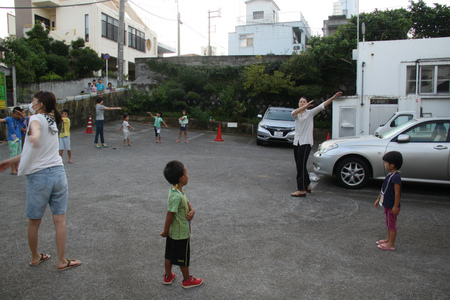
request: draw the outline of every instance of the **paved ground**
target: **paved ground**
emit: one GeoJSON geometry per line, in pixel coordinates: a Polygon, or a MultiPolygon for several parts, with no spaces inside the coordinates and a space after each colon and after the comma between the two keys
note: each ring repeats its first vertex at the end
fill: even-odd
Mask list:
{"type": "MultiPolygon", "coordinates": [[[[155,144],[151,125],[132,124],[136,129],[132,136],[132,147],[123,147],[119,121],[105,124],[105,135],[110,148],[98,150],[94,147],[92,135],[83,134],[81,128],[72,132],[73,165],[66,165],[69,186],[67,257],[82,260],[82,266],[63,272],[57,272],[53,225],[48,209],[41,225],[39,250],[55,257],[34,268],[27,266],[30,259],[26,235],[27,219],[25,215],[25,178],[2,173],[0,195],[2,207],[0,211],[0,299],[388,299],[449,299],[450,265],[449,221],[450,211],[449,187],[405,184],[402,200],[403,206],[398,223],[399,229],[396,252],[386,252],[376,248],[375,241],[386,236],[382,211],[373,207],[381,182],[372,182],[363,190],[353,191],[340,188],[332,178],[324,178],[315,183],[313,193],[302,199],[289,196],[295,190],[292,148],[285,147],[257,146],[253,137],[223,135],[225,142],[214,142],[214,132],[189,132],[190,144],[175,143],[178,130],[163,128],[163,144],[155,144]],[[175,268],[177,278],[172,286],[162,285],[164,241],[159,235],[163,228],[169,186],[161,173],[165,165],[171,159],[181,160],[187,167],[190,181],[185,190],[196,211],[193,223],[191,274],[205,279],[201,288],[186,290],[181,289],[181,272],[175,268]]],[[[0,159],[9,158],[7,143],[0,146],[0,159]]]]}

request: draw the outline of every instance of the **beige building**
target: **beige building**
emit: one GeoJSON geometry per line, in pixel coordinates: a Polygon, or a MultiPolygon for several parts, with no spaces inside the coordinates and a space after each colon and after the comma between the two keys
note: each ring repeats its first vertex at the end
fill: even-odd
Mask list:
{"type": "MultiPolygon", "coordinates": [[[[29,29],[33,27],[36,21],[50,30],[50,36],[56,40],[64,40],[67,44],[80,37],[84,39],[87,46],[95,50],[100,55],[109,54],[108,66],[110,71],[117,71],[119,13],[119,0],[103,1],[99,0],[96,4],[90,4],[95,1],[65,0],[15,0],[15,7],[27,7],[31,9],[16,9],[15,27],[17,39],[24,36],[29,29]]],[[[132,81],[135,76],[135,57],[158,57],[157,34],[149,28],[129,5],[125,4],[125,21],[124,62],[124,74],[129,76],[132,81]]]]}

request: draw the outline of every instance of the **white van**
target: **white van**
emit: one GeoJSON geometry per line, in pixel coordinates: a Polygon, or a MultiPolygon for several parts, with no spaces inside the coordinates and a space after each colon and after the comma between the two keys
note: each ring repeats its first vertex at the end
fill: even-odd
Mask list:
{"type": "Polygon", "coordinates": [[[374,136],[379,136],[402,124],[416,117],[416,112],[414,111],[399,111],[401,112],[396,112],[384,125],[380,125],[376,130],[374,134],[376,135],[374,136]]]}

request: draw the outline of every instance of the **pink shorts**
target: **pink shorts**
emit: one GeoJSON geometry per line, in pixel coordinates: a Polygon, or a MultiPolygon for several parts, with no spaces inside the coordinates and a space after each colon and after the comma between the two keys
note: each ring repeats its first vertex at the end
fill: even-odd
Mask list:
{"type": "Polygon", "coordinates": [[[384,211],[386,218],[386,223],[388,230],[393,231],[397,231],[396,223],[397,219],[397,217],[400,212],[400,207],[398,210],[398,214],[395,215],[392,212],[392,210],[385,207],[384,206],[384,211]]]}

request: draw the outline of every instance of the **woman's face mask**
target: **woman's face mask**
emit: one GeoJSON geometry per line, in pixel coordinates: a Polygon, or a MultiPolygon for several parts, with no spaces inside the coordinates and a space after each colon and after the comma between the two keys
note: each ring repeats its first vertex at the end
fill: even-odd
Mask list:
{"type": "Polygon", "coordinates": [[[36,113],[36,110],[34,110],[33,106],[38,103],[33,103],[36,101],[32,100],[34,101],[30,103],[28,107],[30,113],[33,115],[36,113]]]}

